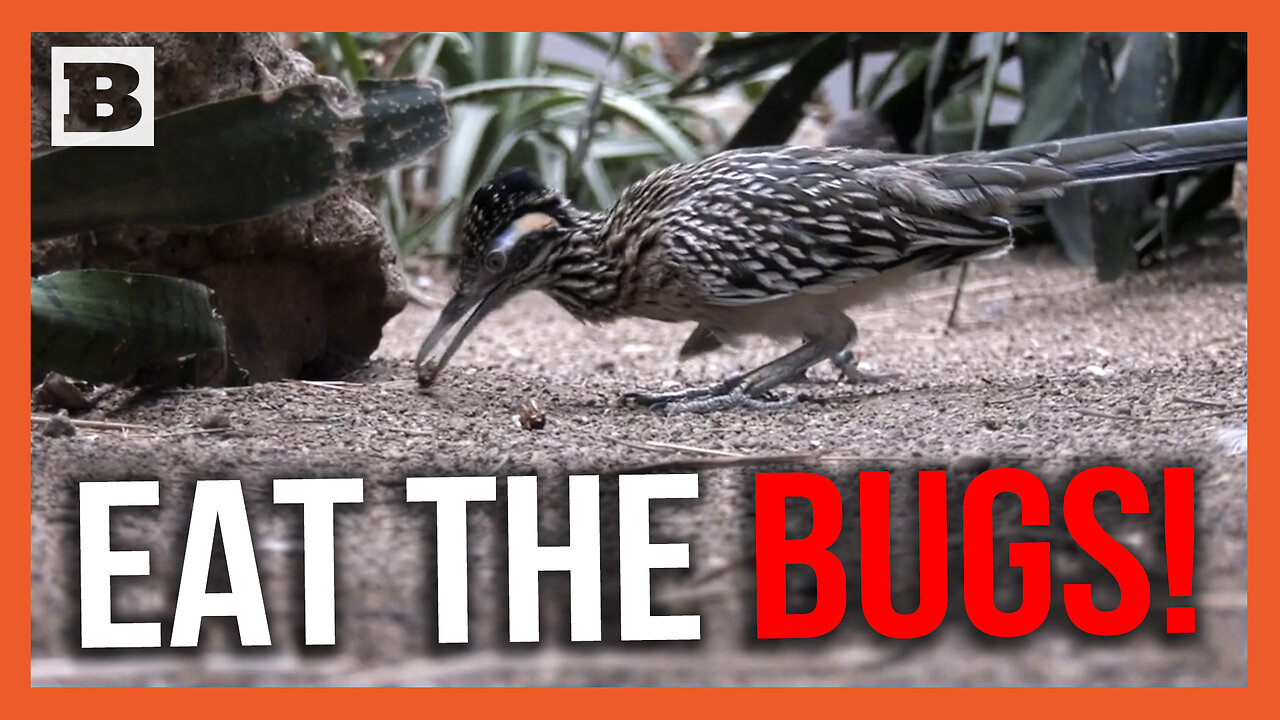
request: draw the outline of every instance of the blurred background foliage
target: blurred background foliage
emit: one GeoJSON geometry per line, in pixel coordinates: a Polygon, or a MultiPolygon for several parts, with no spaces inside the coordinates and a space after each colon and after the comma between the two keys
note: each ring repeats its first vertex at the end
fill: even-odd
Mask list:
{"type": "MultiPolygon", "coordinates": [[[[437,152],[382,177],[376,188],[385,222],[406,255],[450,256],[458,233],[460,210],[475,187],[501,169],[529,167],[585,207],[607,208],[626,185],[664,164],[692,160],[725,148],[786,143],[843,144],[925,154],[994,147],[1120,129],[1246,114],[1246,33],[298,33],[294,43],[325,72],[354,82],[364,78],[435,77],[445,84],[453,133],[437,152]]],[[[1034,224],[1024,241],[1055,240],[1072,262],[1095,265],[1101,279],[1112,279],[1185,247],[1211,223],[1235,222],[1217,211],[1231,192],[1231,167],[1075,190],[1047,205],[1044,223],[1034,224]]]]}

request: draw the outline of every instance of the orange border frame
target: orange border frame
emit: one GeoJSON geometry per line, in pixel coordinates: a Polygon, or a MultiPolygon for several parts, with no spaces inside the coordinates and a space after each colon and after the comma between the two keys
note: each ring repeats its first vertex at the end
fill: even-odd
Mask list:
{"type": "MultiPolygon", "coordinates": [[[[30,450],[16,445],[22,424],[16,408],[30,400],[18,381],[29,374],[30,326],[4,361],[3,403],[14,411],[2,415],[3,459],[11,481],[9,501],[0,504],[0,547],[24,550],[0,553],[7,588],[29,587],[25,597],[16,592],[3,596],[3,686],[29,715],[136,716],[144,714],[221,717],[233,712],[270,713],[365,714],[380,707],[410,715],[468,716],[480,709],[517,716],[573,714],[607,706],[610,716],[651,716],[655,711],[740,716],[813,714],[886,716],[904,713],[952,717],[1016,711],[1015,700],[1036,717],[1079,717],[1082,712],[1133,716],[1164,711],[1174,716],[1213,715],[1261,705],[1277,688],[1277,619],[1266,609],[1276,602],[1277,523],[1267,521],[1267,511],[1279,506],[1280,486],[1266,478],[1250,488],[1250,539],[1249,688],[1241,689],[455,689],[412,690],[180,689],[150,691],[135,689],[32,689],[30,676],[30,495],[19,481],[30,474],[30,450]]],[[[68,24],[80,29],[221,30],[240,19],[262,26],[369,24],[370,13],[344,3],[312,0],[301,17],[293,7],[243,0],[222,0],[216,17],[203,6],[141,0],[120,4],[89,0],[67,0],[54,7],[14,8],[8,12],[32,25],[68,24]]],[[[1232,31],[1251,23],[1242,3],[1213,6],[1181,0],[1152,3],[1120,3],[1113,0],[1074,0],[1069,11],[1022,0],[980,0],[976,3],[918,0],[910,5],[935,25],[970,26],[982,18],[1050,26],[1066,19],[1096,19],[1132,28],[1160,20],[1168,24],[1232,31]]],[[[705,27],[750,18],[777,29],[818,19],[824,24],[882,30],[901,30],[904,6],[890,3],[813,4],[807,13],[780,13],[783,5],[647,0],[641,19],[672,19],[705,27]]],[[[500,17],[511,25],[635,24],[632,8],[574,0],[490,2],[487,7],[500,12],[480,14],[478,6],[455,9],[399,0],[382,0],[377,24],[414,24],[419,19],[459,27],[471,19],[500,17]]],[[[12,95],[0,120],[8,143],[0,148],[6,168],[4,200],[12,229],[20,233],[17,217],[29,217],[29,156],[18,156],[17,138],[30,129],[21,119],[29,98],[12,95]]],[[[1251,378],[1250,397],[1258,399],[1250,433],[1267,439],[1277,423],[1269,411],[1277,397],[1277,378],[1262,372],[1251,378]]],[[[7,328],[21,327],[17,244],[9,244],[1,260],[12,285],[0,285],[0,317],[7,328]]],[[[1275,285],[1252,283],[1248,295],[1264,324],[1252,339],[1264,358],[1270,354],[1267,340],[1276,337],[1268,321],[1280,315],[1275,285]]],[[[1265,214],[1252,217],[1250,253],[1254,268],[1280,271],[1280,246],[1271,247],[1272,220],[1265,214]]],[[[29,65],[29,28],[4,31],[0,52],[12,74],[29,65]]],[[[1259,133],[1251,150],[1262,157],[1251,176],[1255,198],[1269,193],[1270,133],[1259,133]]],[[[1275,45],[1252,41],[1251,76],[1274,59],[1275,45]]],[[[1264,469],[1280,452],[1280,445],[1254,444],[1254,457],[1264,469]]],[[[1255,120],[1269,118],[1270,96],[1254,93],[1255,120]]]]}

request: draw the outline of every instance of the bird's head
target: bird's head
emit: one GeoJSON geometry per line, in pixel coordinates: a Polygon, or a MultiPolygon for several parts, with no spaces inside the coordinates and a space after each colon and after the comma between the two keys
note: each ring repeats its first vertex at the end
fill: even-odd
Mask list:
{"type": "Polygon", "coordinates": [[[523,290],[539,287],[545,278],[555,238],[571,223],[571,209],[561,193],[545,185],[528,171],[518,169],[501,174],[476,191],[468,208],[462,235],[460,268],[453,295],[420,349],[417,362],[419,382],[425,386],[433,381],[465,339],[484,317],[523,290]]]}

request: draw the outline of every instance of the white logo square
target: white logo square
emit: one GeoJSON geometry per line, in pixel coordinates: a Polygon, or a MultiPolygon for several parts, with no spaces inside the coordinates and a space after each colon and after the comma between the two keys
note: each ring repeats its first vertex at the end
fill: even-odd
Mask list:
{"type": "Polygon", "coordinates": [[[83,145],[114,146],[154,146],[154,49],[150,47],[52,47],[51,117],[51,145],[57,147],[83,145]],[[96,131],[70,131],[66,129],[66,115],[71,112],[72,79],[90,86],[77,88],[77,102],[94,102],[94,114],[85,113],[83,108],[75,108],[78,114],[107,119],[122,117],[131,111],[140,114],[138,122],[126,128],[96,131]]]}

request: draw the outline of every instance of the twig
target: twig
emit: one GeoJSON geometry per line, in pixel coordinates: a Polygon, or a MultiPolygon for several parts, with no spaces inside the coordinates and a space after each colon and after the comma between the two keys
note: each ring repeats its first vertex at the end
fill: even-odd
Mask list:
{"type": "Polygon", "coordinates": [[[1247,403],[1229,403],[1215,400],[1201,399],[1184,396],[1174,396],[1173,401],[1186,404],[1208,407],[1236,410],[1247,407],[1247,403]]]}
{"type": "MultiPolygon", "coordinates": [[[[1003,62],[1004,33],[995,33],[983,73],[982,94],[982,109],[978,116],[972,144],[972,149],[976,152],[981,151],[985,132],[989,121],[999,69],[1003,62]]],[[[969,263],[962,263],[946,324],[948,331],[956,326],[960,304],[969,267],[969,263]]]]}
{"type": "Polygon", "coordinates": [[[1158,423],[1186,421],[1214,417],[1220,417],[1247,411],[1247,406],[1239,407],[1198,414],[1179,416],[1138,416],[1109,413],[1085,408],[1074,408],[1075,412],[1084,415],[1114,420],[1158,423]]]}
{"type": "Polygon", "coordinates": [[[987,404],[994,405],[1004,405],[1036,397],[1039,392],[1032,391],[1021,394],[1003,398],[989,400],[987,404]]]}
{"type": "Polygon", "coordinates": [[[784,453],[779,454],[745,455],[724,457],[720,456],[693,458],[681,458],[677,457],[640,465],[627,467],[611,471],[617,473],[644,473],[678,469],[706,469],[736,467],[759,464],[797,463],[870,462],[907,462],[907,458],[895,457],[878,457],[814,453],[784,453]]]}
{"type": "Polygon", "coordinates": [[[863,65],[863,42],[861,33],[852,33],[848,42],[848,55],[851,68],[850,77],[850,105],[852,110],[857,110],[859,106],[859,98],[858,91],[861,84],[863,65]]]}
{"type": "Polygon", "coordinates": [[[270,383],[258,383],[260,384],[242,385],[213,386],[164,388],[156,391],[163,395],[172,395],[195,394],[219,392],[239,392],[254,389],[270,383]]]}
{"type": "Polygon", "coordinates": [[[285,379],[284,382],[291,384],[298,384],[329,389],[348,390],[357,390],[365,385],[362,383],[354,383],[346,381],[323,381],[292,379],[285,379]]]}
{"type": "Polygon", "coordinates": [[[656,448],[670,449],[716,456],[729,457],[744,457],[744,454],[739,452],[725,451],[686,445],[675,443],[669,443],[657,441],[645,441],[644,444],[656,448]]]}
{"type": "Polygon", "coordinates": [[[743,453],[710,449],[678,444],[655,441],[632,441],[612,436],[601,435],[601,438],[622,445],[643,450],[653,450],[670,449],[724,457],[745,457],[743,453]]]}
{"type": "Polygon", "coordinates": [[[587,100],[587,108],[578,132],[575,145],[569,159],[568,168],[571,174],[567,179],[565,190],[566,196],[571,198],[575,196],[582,177],[582,166],[587,161],[589,147],[594,139],[596,126],[599,120],[607,73],[621,52],[625,37],[625,32],[615,32],[605,63],[600,69],[595,86],[587,100]]]}
{"type": "Polygon", "coordinates": [[[185,436],[220,433],[229,431],[233,428],[227,427],[216,427],[214,428],[196,428],[155,434],[150,437],[157,438],[167,438],[185,436]]]}
{"type": "MultiPolygon", "coordinates": [[[[154,431],[149,426],[116,422],[66,418],[72,425],[79,428],[101,430],[135,430],[154,431]]],[[[31,422],[37,424],[47,424],[53,420],[52,416],[33,414],[30,417],[31,422]]]]}
{"type": "Polygon", "coordinates": [[[966,278],[968,273],[969,263],[966,262],[961,264],[957,281],[954,291],[946,324],[946,328],[949,330],[954,328],[957,321],[960,303],[964,288],[966,278]]]}
{"type": "Polygon", "coordinates": [[[751,454],[734,451],[718,450],[693,446],[655,441],[635,441],[608,435],[596,435],[601,439],[637,449],[653,451],[668,449],[703,454],[705,457],[689,458],[674,457],[647,464],[624,469],[616,472],[649,472],[657,470],[677,468],[707,468],[741,466],[755,463],[804,462],[850,462],[865,461],[908,462],[904,457],[878,457],[832,454],[820,451],[779,453],[751,454]]]}
{"type": "Polygon", "coordinates": [[[387,429],[389,430],[406,434],[411,436],[426,437],[434,437],[438,436],[439,432],[429,432],[411,428],[399,427],[392,427],[387,429]]]}

